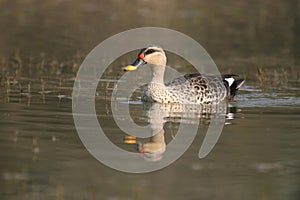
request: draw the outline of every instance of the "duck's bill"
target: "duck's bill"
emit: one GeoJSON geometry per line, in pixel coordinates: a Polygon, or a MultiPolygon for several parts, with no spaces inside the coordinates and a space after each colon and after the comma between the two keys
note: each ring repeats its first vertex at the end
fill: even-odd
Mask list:
{"type": "Polygon", "coordinates": [[[125,71],[131,71],[135,70],[140,66],[146,64],[146,62],[139,58],[137,59],[130,65],[125,66],[123,69],[125,71]]]}

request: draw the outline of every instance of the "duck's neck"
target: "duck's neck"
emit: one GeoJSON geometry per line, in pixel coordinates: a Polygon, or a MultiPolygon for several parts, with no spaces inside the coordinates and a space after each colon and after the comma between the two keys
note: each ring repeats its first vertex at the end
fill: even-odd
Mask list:
{"type": "Polygon", "coordinates": [[[164,85],[164,75],[165,67],[163,66],[153,65],[152,67],[151,65],[152,74],[152,78],[151,83],[159,84],[164,85]]]}

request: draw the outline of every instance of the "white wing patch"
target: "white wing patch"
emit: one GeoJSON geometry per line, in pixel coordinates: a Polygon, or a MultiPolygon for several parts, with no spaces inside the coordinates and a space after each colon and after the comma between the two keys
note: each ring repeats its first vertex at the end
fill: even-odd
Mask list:
{"type": "Polygon", "coordinates": [[[231,77],[229,78],[225,78],[225,79],[228,83],[229,87],[233,84],[234,80],[235,79],[231,77]]]}

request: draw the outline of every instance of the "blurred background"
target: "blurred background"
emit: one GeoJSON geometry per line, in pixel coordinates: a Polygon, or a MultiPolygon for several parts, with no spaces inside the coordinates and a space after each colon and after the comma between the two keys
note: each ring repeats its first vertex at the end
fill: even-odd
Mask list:
{"type": "Polygon", "coordinates": [[[103,1],[90,0],[86,1],[72,0],[59,0],[45,1],[32,0],[16,1],[0,0],[0,34],[1,40],[0,55],[5,56],[11,55],[18,51],[25,56],[31,55],[35,56],[43,53],[48,57],[64,58],[77,53],[87,54],[93,48],[103,40],[122,31],[134,28],[148,26],[155,26],[173,29],[185,33],[199,42],[211,55],[219,66],[246,66],[250,68],[256,65],[279,65],[290,66],[299,64],[300,38],[299,0],[283,1],[279,0],[251,1],[244,0],[238,1],[229,0],[225,2],[221,1],[215,1],[211,2],[198,0],[188,0],[184,2],[175,0],[162,1],[154,0],[128,1],[119,0],[103,1]]]}

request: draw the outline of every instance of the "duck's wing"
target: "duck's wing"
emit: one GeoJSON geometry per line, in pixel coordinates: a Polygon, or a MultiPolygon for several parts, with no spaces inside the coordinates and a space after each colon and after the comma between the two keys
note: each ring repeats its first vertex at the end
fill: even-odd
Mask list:
{"type": "Polygon", "coordinates": [[[244,79],[235,79],[239,76],[235,74],[226,74],[222,75],[222,77],[214,75],[204,75],[197,73],[193,74],[187,74],[179,77],[165,84],[171,91],[176,92],[176,94],[180,96],[179,98],[197,103],[204,103],[219,102],[225,99],[229,100],[233,100],[234,97],[239,89],[245,81],[244,79]]]}
{"type": "Polygon", "coordinates": [[[218,76],[210,75],[204,75],[197,73],[193,74],[187,74],[179,77],[165,84],[170,91],[176,91],[177,95],[185,102],[192,103],[210,103],[214,102],[217,103],[225,99],[226,95],[226,89],[222,80],[218,76]]]}

